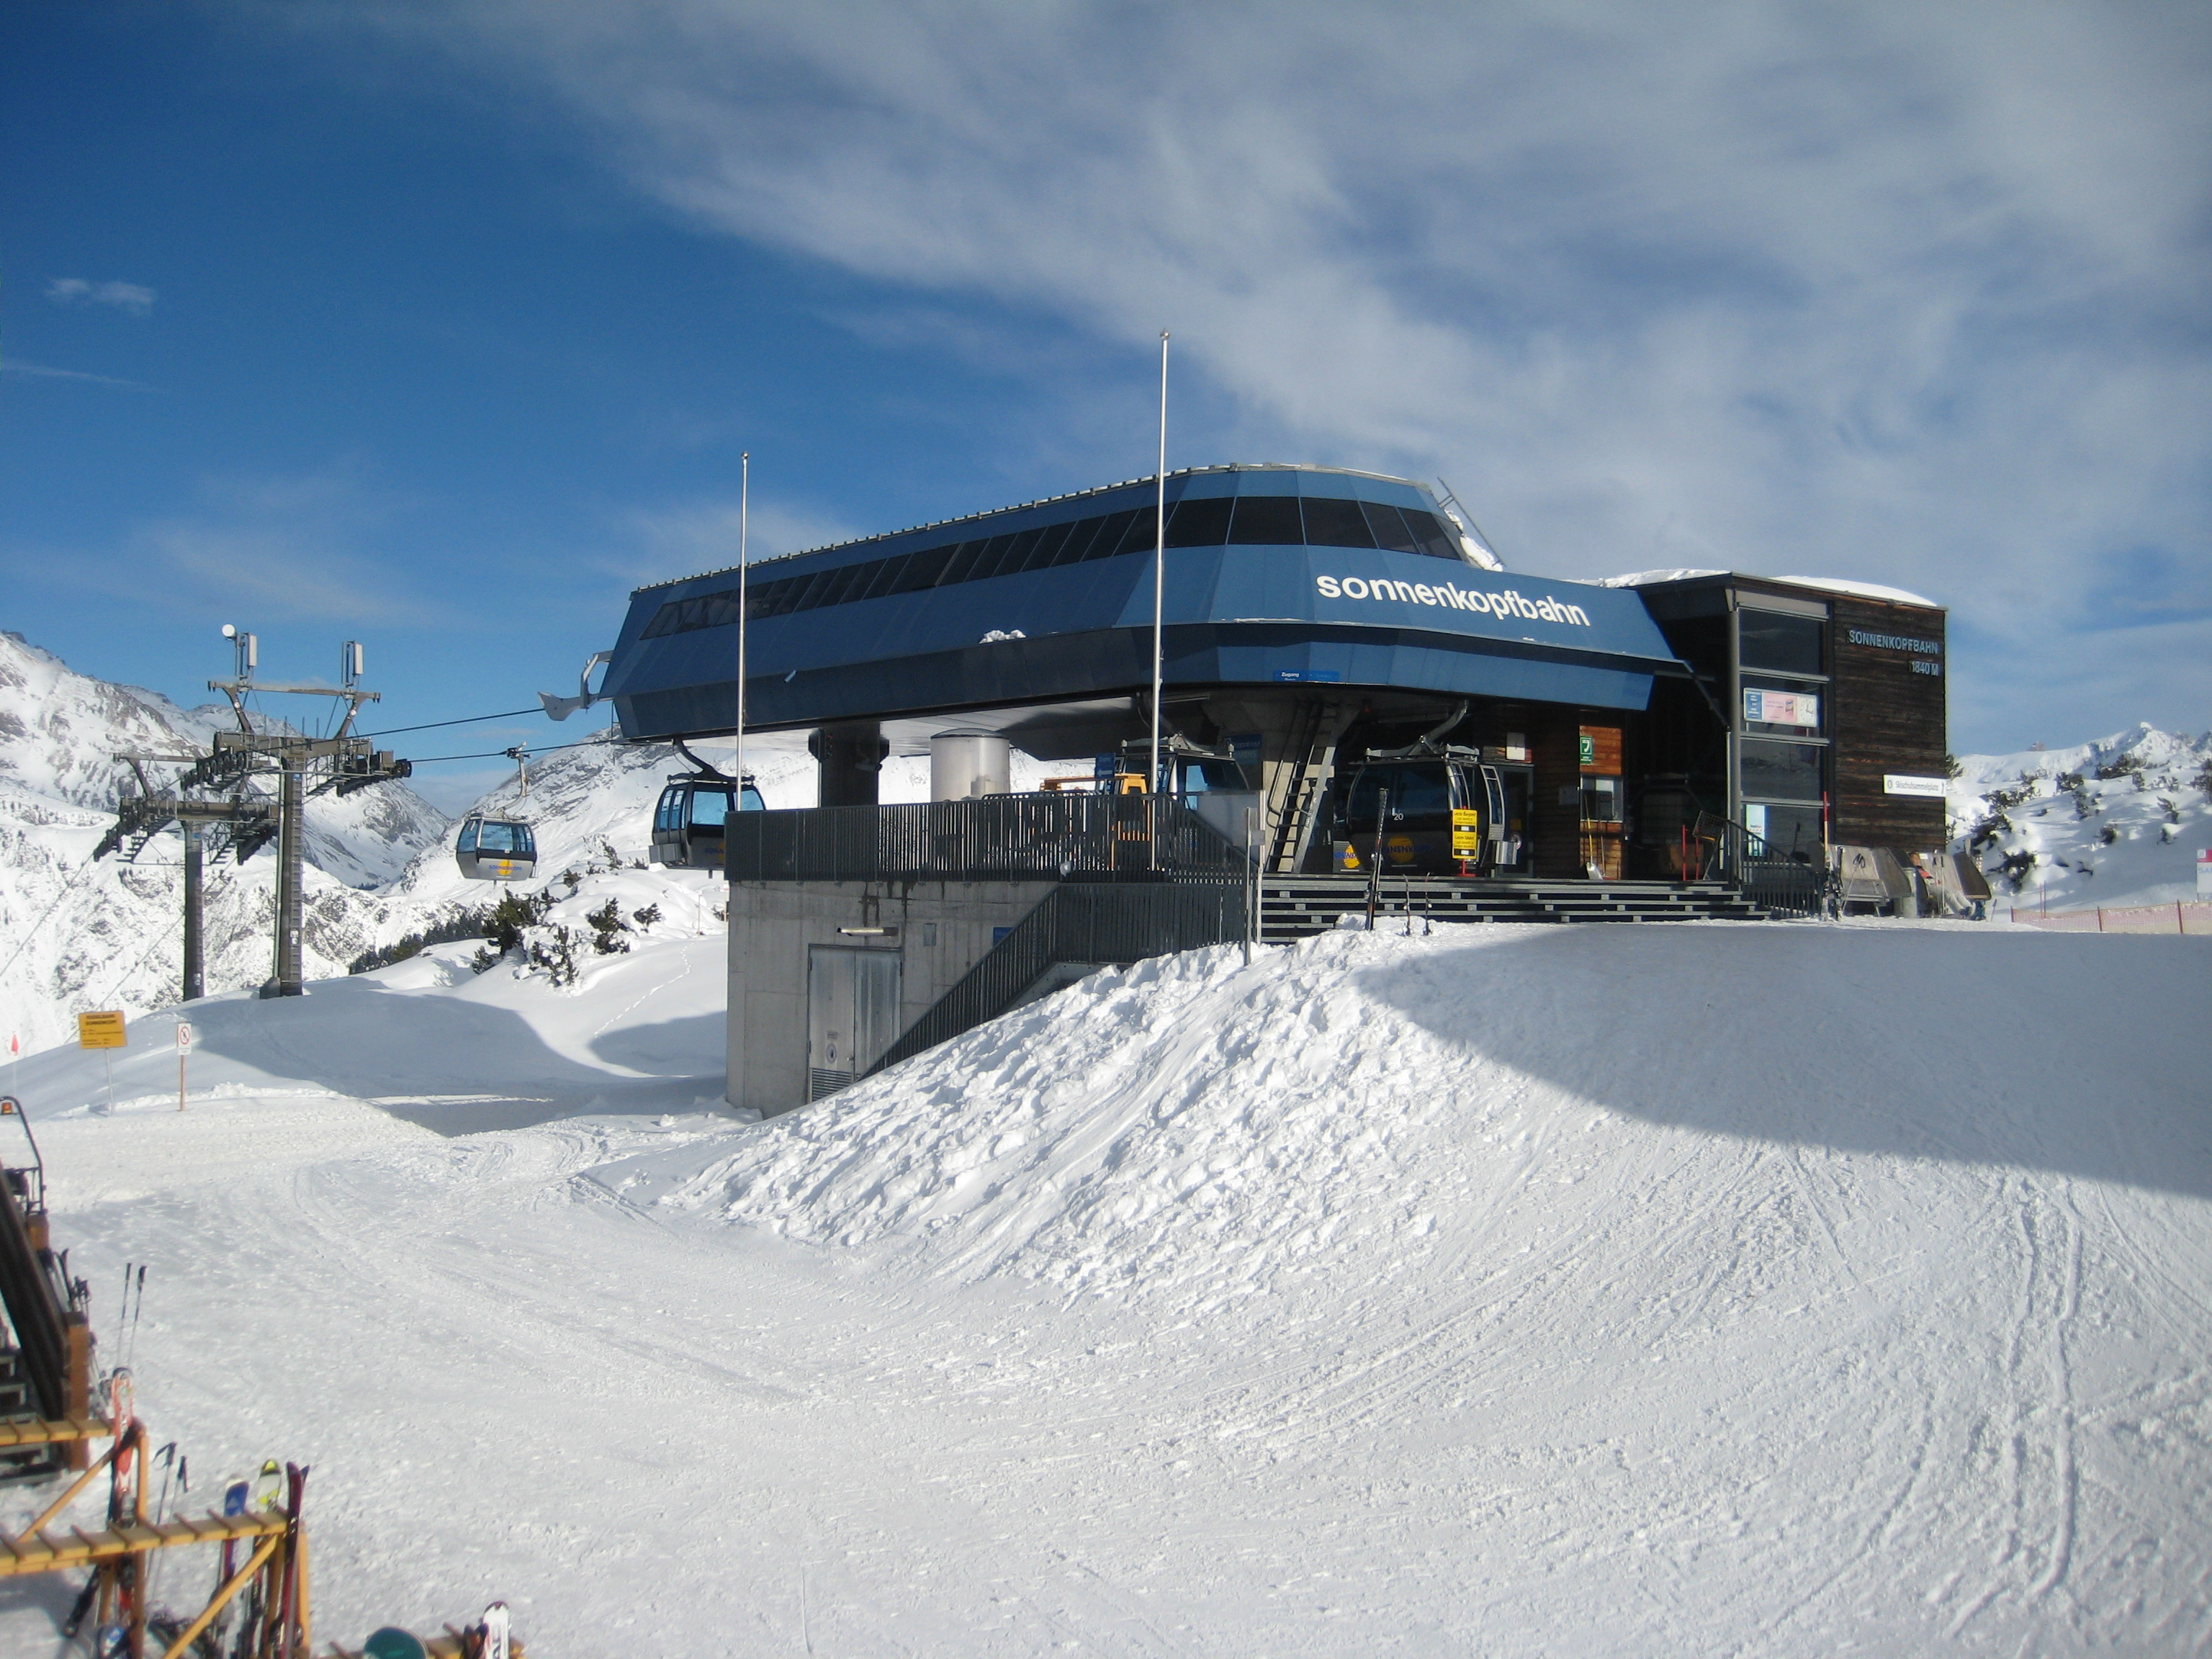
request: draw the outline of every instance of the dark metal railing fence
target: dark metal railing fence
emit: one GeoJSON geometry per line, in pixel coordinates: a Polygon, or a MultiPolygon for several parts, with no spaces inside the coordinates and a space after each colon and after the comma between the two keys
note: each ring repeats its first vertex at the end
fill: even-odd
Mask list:
{"type": "Polygon", "coordinates": [[[1085,883],[1237,879],[1245,865],[1243,853],[1176,799],[1137,794],[1041,793],[880,806],[857,806],[732,814],[726,826],[726,875],[732,881],[1063,880],[1085,883]]]}
{"type": "Polygon", "coordinates": [[[1057,887],[890,1047],[869,1072],[880,1071],[963,1033],[1005,1012],[1053,966],[1060,963],[1128,963],[1150,957],[1244,939],[1248,888],[1241,882],[1186,880],[1145,884],[1072,884],[1057,887]]]}
{"type": "Polygon", "coordinates": [[[1701,811],[1692,831],[1703,854],[1699,878],[1725,880],[1746,900],[1777,915],[1805,917],[1823,913],[1832,884],[1821,847],[1784,848],[1726,817],[1701,811]]]}

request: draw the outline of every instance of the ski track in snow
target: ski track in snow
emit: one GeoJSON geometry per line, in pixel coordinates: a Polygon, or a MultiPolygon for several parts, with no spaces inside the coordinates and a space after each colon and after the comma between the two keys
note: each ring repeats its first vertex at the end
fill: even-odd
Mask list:
{"type": "MultiPolygon", "coordinates": [[[[1101,974],[811,1109],[752,1127],[686,1104],[719,1089],[720,1026],[702,1018],[717,940],[644,941],[565,990],[498,973],[449,984],[434,957],[281,1006],[213,1003],[190,1110],[159,1092],[164,1031],[135,1029],[112,1116],[94,1114],[99,1061],[59,1050],[24,1063],[72,1267],[92,1279],[105,1352],[123,1263],[152,1263],[134,1364],[148,1419],[191,1455],[198,1497],[266,1455],[309,1462],[320,1640],[459,1619],[501,1595],[537,1654],[1322,1654],[1368,1650],[1598,1654],[2196,1651],[2211,1637],[2212,1146],[2196,1057],[2212,953],[2196,941],[2044,938],[1984,928],[1684,927],[1645,930],[1439,929],[1432,938],[1340,933],[1243,963],[1222,950],[1101,974]],[[532,1099],[596,1115],[445,1137],[343,1092],[369,1085],[434,1123],[439,1103],[532,1099]],[[1889,1013],[1972,981],[1984,1008],[1968,1053],[1889,1013]],[[1764,997],[1780,983],[1812,1014],[1770,1054],[1764,997]],[[1599,994],[1632,983],[1703,987],[1702,1006],[1599,994]]],[[[52,1654],[55,1589],[0,1586],[0,1652],[52,1654]]],[[[177,1600],[206,1567],[176,1563],[177,1600]]]]}

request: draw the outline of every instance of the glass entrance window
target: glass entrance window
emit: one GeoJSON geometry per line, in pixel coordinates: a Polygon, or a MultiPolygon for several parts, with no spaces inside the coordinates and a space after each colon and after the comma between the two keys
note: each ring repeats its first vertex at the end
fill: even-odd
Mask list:
{"type": "Polygon", "coordinates": [[[1794,803],[1747,802],[1743,807],[1744,826],[1758,841],[1753,850],[1754,856],[1784,858],[1807,863],[1817,862],[1820,854],[1822,829],[1820,808],[1794,803]]]}
{"type": "Polygon", "coordinates": [[[1826,624],[1823,618],[1755,610],[1746,606],[1738,612],[1739,662],[1747,670],[1760,669],[1787,674],[1821,675],[1825,672],[1824,646],[1826,624]]]}
{"type": "Polygon", "coordinates": [[[1739,774],[1742,799],[1818,803],[1823,792],[1822,774],[1823,744],[1792,743],[1746,738],[1739,744],[1739,774]]]}

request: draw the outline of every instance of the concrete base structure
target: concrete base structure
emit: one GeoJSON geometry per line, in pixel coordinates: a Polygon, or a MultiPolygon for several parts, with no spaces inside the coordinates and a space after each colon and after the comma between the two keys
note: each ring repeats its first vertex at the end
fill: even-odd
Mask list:
{"type": "MultiPolygon", "coordinates": [[[[771,1116],[806,1103],[810,1097],[810,1045],[817,1037],[809,983],[817,949],[857,951],[897,959],[896,1036],[931,1008],[989,951],[1002,931],[1016,925],[1054,890],[1053,882],[735,882],[729,884],[728,1102],[771,1116]]],[[[880,1051],[855,1056],[862,1071],[880,1051]]]]}

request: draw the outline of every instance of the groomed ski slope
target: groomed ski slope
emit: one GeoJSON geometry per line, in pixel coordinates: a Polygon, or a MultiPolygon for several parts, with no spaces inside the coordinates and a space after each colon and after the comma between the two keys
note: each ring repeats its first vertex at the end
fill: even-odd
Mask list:
{"type": "MultiPolygon", "coordinates": [[[[190,1454],[197,1494],[269,1455],[310,1462],[319,1637],[355,1639],[386,1620],[430,1628],[504,1595],[534,1654],[2185,1653],[2212,1650],[2212,942],[1875,923],[1341,932],[1243,963],[1228,949],[1099,975],[817,1108],[752,1127],[720,1114],[719,939],[644,941],[573,988],[452,967],[458,946],[283,1004],[203,1003],[191,1109],[177,1113],[167,1025],[142,1022],[102,1117],[99,1060],[59,1050],[22,1065],[74,1268],[93,1279],[104,1334],[126,1260],[152,1263],[134,1361],[145,1413],[190,1454]]],[[[51,1654],[65,1585],[0,1584],[0,1650],[51,1654]]]]}

